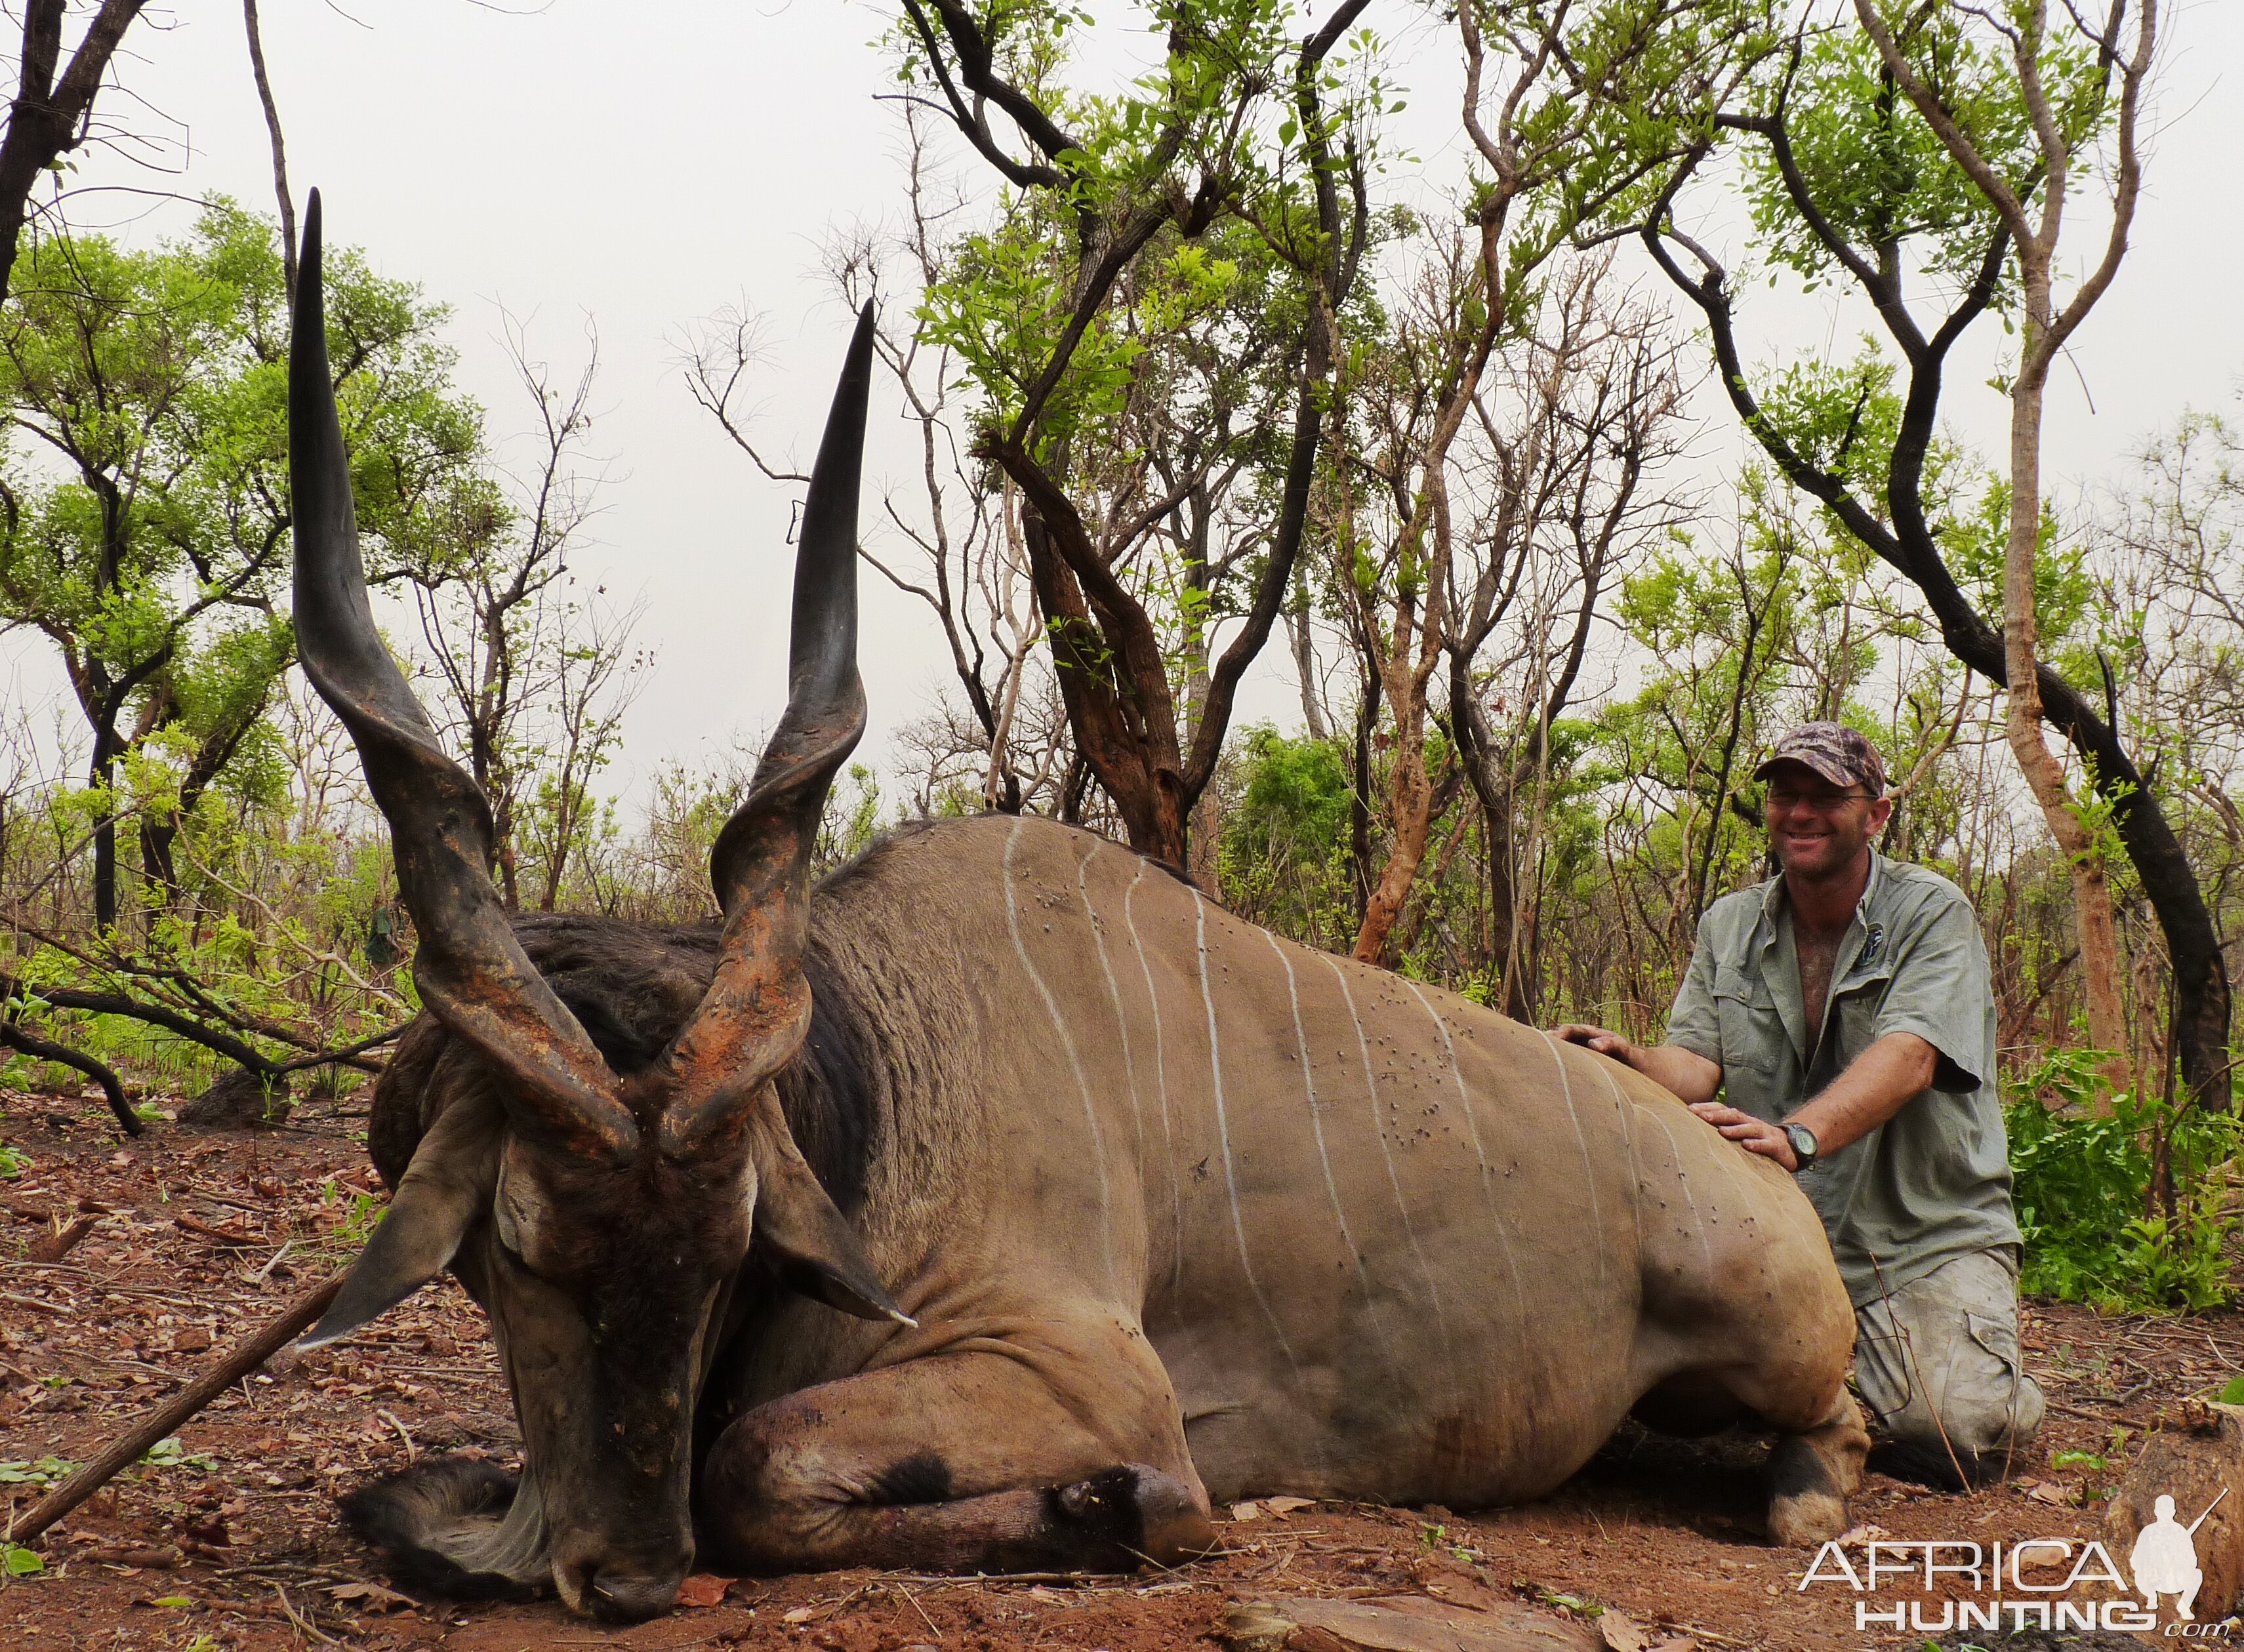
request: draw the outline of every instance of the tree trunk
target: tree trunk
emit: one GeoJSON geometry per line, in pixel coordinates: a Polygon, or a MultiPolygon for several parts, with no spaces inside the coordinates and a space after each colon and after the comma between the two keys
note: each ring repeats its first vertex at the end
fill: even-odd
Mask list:
{"type": "MultiPolygon", "coordinates": [[[[1487,947],[1489,961],[1498,969],[1504,1013],[1517,1020],[1526,1020],[1523,984],[1517,981],[1519,917],[1512,798],[1508,788],[1495,792],[1483,785],[1481,776],[1474,775],[1475,789],[1481,803],[1485,824],[1485,850],[1489,869],[1490,912],[1487,947]]],[[[1477,754],[1467,758],[1469,767],[1477,764],[1477,754]]]]}
{"type": "Polygon", "coordinates": [[[1405,712],[1405,703],[1398,698],[1396,741],[1389,774],[1389,819],[1392,833],[1388,858],[1376,883],[1370,888],[1352,954],[1361,961],[1376,964],[1383,961],[1390,931],[1403,908],[1423,858],[1430,832],[1433,791],[1424,761],[1424,732],[1418,717],[1405,712]]]}
{"type": "Polygon", "coordinates": [[[287,175],[283,132],[265,60],[257,0],[244,0],[246,35],[253,78],[268,132],[273,161],[274,190],[281,226],[285,287],[289,303],[294,306],[297,272],[297,219],[287,175]]]}
{"type": "MultiPolygon", "coordinates": [[[[97,929],[106,931],[114,927],[118,918],[118,831],[113,806],[107,806],[93,828],[92,896],[97,929]]],[[[98,732],[95,757],[89,778],[92,785],[112,797],[116,777],[112,740],[98,732]]]]}
{"type": "MultiPolygon", "coordinates": [[[[174,851],[180,816],[171,812],[151,811],[141,817],[139,831],[143,876],[152,887],[146,892],[151,900],[159,902],[166,909],[176,906],[183,893],[178,879],[174,851]]],[[[152,920],[156,914],[152,907],[147,915],[152,920]]]]}
{"type": "Polygon", "coordinates": [[[1311,738],[1321,743],[1331,738],[1321,703],[1306,581],[1296,572],[1294,605],[1288,610],[1286,617],[1299,685],[1306,730],[1311,738]]]}
{"type": "Polygon", "coordinates": [[[1361,927],[1368,909],[1372,887],[1370,826],[1370,801],[1374,784],[1372,751],[1382,702],[1380,679],[1375,671],[1368,670],[1364,688],[1359,701],[1354,745],[1355,767],[1350,799],[1350,846],[1351,889],[1355,899],[1356,920],[1361,927]]]}
{"type": "MultiPolygon", "coordinates": [[[[2035,571],[2041,524],[2039,452],[2049,355],[2043,323],[2049,300],[2047,262],[2024,247],[2027,293],[2024,346],[2012,396],[2010,516],[2004,579],[2004,657],[2009,684],[2005,718],[2007,741],[2071,873],[2090,1043],[2107,1055],[2101,1069],[2112,1092],[2132,1089],[2112,906],[2102,855],[2067,791],[2062,766],[2045,742],[2039,684],[2035,571]]],[[[2109,1111],[2109,1093],[2099,1098],[2099,1110],[2109,1111]]]]}

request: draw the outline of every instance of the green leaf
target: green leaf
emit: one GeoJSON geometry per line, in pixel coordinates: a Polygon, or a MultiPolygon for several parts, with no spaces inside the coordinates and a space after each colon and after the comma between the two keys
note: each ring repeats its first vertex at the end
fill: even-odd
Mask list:
{"type": "Polygon", "coordinates": [[[39,1574],[44,1571],[44,1557],[29,1548],[12,1543],[0,1544],[0,1565],[10,1577],[22,1577],[39,1574]]]}
{"type": "Polygon", "coordinates": [[[214,1460],[206,1454],[186,1453],[179,1437],[173,1436],[158,1441],[139,1460],[143,1465],[159,1469],[192,1468],[209,1471],[217,1467],[214,1460]]]}
{"type": "MultiPolygon", "coordinates": [[[[19,1484],[44,1487],[65,1479],[78,1467],[77,1463],[51,1455],[46,1455],[33,1460],[0,1461],[0,1485],[19,1484]]],[[[52,1379],[45,1379],[50,1386],[54,1386],[52,1379]]]]}
{"type": "Polygon", "coordinates": [[[2217,1398],[2220,1403],[2233,1405],[2244,1405],[2244,1373],[2232,1378],[2224,1386],[2217,1398]]]}

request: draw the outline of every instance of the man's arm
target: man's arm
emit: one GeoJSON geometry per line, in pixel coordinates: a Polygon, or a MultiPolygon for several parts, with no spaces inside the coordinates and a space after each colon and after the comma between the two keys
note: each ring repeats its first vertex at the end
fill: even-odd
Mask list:
{"type": "Polygon", "coordinates": [[[1700,920],[1697,940],[1667,1020],[1665,1043],[1645,1047],[1606,1028],[1591,1024],[1568,1023],[1553,1028],[1552,1035],[1613,1058],[1653,1079],[1688,1103],[1708,1103],[1720,1088],[1723,1075],[1720,1028],[1713,994],[1715,950],[1707,931],[1711,914],[1700,920]]]}
{"type": "MultiPolygon", "coordinates": [[[[1826,1089],[1788,1116],[1785,1123],[1801,1125],[1815,1135],[1819,1159],[1857,1141],[1890,1119],[1932,1083],[1939,1055],[1931,1042],[1912,1033],[1894,1031],[1869,1046],[1826,1089]]],[[[1734,1109],[1686,1096],[1696,1114],[1747,1150],[1770,1157],[1788,1171],[1799,1168],[1784,1129],[1734,1109]]]]}
{"type": "Polygon", "coordinates": [[[1721,1084],[1722,1069],[1717,1063],[1677,1043],[1640,1047],[1617,1033],[1593,1025],[1569,1023],[1553,1028],[1553,1035],[1614,1058],[1667,1088],[1689,1104],[1709,1103],[1721,1084]]]}

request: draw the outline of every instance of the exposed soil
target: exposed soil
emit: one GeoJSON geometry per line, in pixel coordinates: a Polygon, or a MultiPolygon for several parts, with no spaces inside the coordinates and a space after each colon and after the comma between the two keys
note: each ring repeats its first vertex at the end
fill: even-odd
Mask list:
{"type": "MultiPolygon", "coordinates": [[[[1926,1642],[1925,1635],[1858,1631],[1844,1587],[1799,1588],[1810,1555],[1762,1542],[1757,1443],[1738,1437],[1686,1444],[1627,1430],[1557,1495],[1529,1507],[1465,1514],[1334,1504],[1240,1510],[1223,1556],[1166,1575],[990,1582],[859,1572],[771,1580],[690,1580],[692,1604],[659,1621],[615,1632],[571,1617],[555,1604],[468,1605],[406,1599],[335,1519],[336,1494],[428,1451],[511,1457],[517,1437],[478,1309],[449,1282],[423,1292],[344,1345],[249,1379],[186,1426],[176,1450],[122,1476],[36,1546],[45,1569],[0,1587],[0,1647],[24,1649],[444,1646],[477,1652],[549,1646],[808,1646],[838,1652],[900,1649],[1213,1647],[1227,1605],[1261,1598],[1412,1596],[1545,1611],[1597,1643],[1596,1612],[1613,1608],[1661,1642],[1817,1652],[1926,1642]]],[[[90,1102],[0,1092],[10,1143],[30,1161],[0,1196],[0,1460],[87,1458],[210,1363],[213,1352],[348,1256],[372,1213],[377,1186],[350,1110],[314,1100],[282,1131],[204,1136],[162,1124],[125,1143],[90,1102]],[[79,1214],[97,1219],[58,1263],[27,1260],[32,1245],[79,1214]]],[[[2108,1318],[2065,1305],[2029,1305],[2028,1360],[2053,1402],[2048,1425],[2012,1481],[1968,1495],[1942,1494],[1875,1473],[1855,1503],[1855,1518],[1893,1538],[2093,1537],[2099,1494],[2125,1469],[2127,1441],[2244,1366],[2244,1314],[2108,1318]]],[[[41,1487],[18,1480],[0,1491],[25,1509],[41,1487]]]]}

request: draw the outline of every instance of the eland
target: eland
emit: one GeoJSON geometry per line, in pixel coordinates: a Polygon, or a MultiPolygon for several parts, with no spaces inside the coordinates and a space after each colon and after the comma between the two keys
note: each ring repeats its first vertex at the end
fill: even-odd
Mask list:
{"type": "Polygon", "coordinates": [[[828,784],[865,725],[855,651],[856,503],[871,366],[870,311],[857,324],[809,487],[794,574],[787,708],[712,858],[721,926],[674,928],[505,911],[489,879],[493,830],[485,797],[447,756],[371,622],[323,334],[319,199],[307,213],[289,375],[298,644],[308,676],[348,726],[391,834],[423,1009],[375,1088],[368,1143],[394,1200],[308,1345],[341,1338],[449,1269],[486,1310],[522,1431],[524,1472],[437,1460],[353,1494],[349,1515],[411,1578],[461,1595],[554,1589],[572,1609],[625,1620],[666,1610],[692,1565],[773,1572],[844,1567],[995,1571],[1171,1564],[1212,1545],[1211,1502],[1267,1492],[1471,1507],[1537,1497],[1573,1474],[1629,1413],[1674,1431],[1748,1420],[1773,1432],[1768,1534],[1790,1545],[1836,1536],[1868,1441],[1844,1383],[1855,1321],[1815,1211],[1781,1170],[1734,1147],[1647,1079],[1449,993],[1294,944],[1234,917],[1170,869],[1063,824],[998,815],[903,827],[814,887],[812,853],[828,784]]]}

